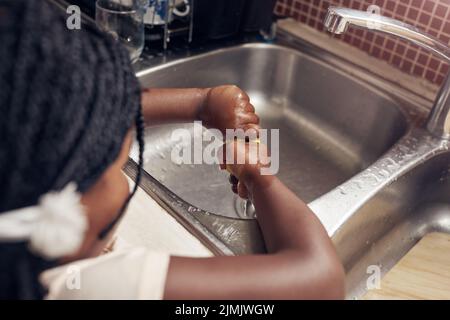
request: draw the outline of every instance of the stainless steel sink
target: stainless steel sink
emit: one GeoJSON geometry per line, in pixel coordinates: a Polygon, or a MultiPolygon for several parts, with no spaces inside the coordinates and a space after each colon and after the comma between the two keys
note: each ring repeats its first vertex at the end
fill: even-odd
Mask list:
{"type": "Polygon", "coordinates": [[[310,204],[315,213],[319,215],[331,235],[347,272],[348,297],[361,297],[367,290],[367,281],[374,270],[369,267],[376,266],[383,276],[426,234],[434,231],[450,233],[450,155],[448,142],[432,137],[424,129],[414,128],[401,141],[372,166],[323,197],[310,204]]]}
{"type": "MultiPolygon", "coordinates": [[[[315,59],[299,52],[282,46],[258,44],[249,44],[210,53],[164,66],[139,74],[143,87],[208,87],[224,84],[235,84],[247,91],[260,116],[264,128],[280,130],[280,165],[279,178],[301,198],[309,202],[331,190],[368,166],[405,133],[406,120],[395,101],[383,94],[315,59]]],[[[197,207],[216,214],[236,218],[245,218],[244,202],[231,193],[226,173],[220,171],[215,165],[178,166],[171,162],[170,154],[176,143],[170,140],[172,131],[181,125],[148,128],[146,136],[145,170],[184,200],[197,207]]]]}
{"type": "MultiPolygon", "coordinates": [[[[368,266],[377,265],[384,274],[425,234],[432,231],[450,232],[450,156],[448,141],[433,137],[422,128],[432,102],[376,76],[361,68],[306,43],[285,32],[280,32],[277,44],[249,44],[175,57],[161,57],[158,63],[144,61],[138,68],[138,75],[143,86],[156,87],[206,87],[229,83],[236,84],[250,93],[251,99],[262,119],[262,127],[280,129],[280,177],[297,195],[305,200],[323,223],[333,240],[346,269],[348,297],[360,297],[367,290],[368,266]]],[[[226,174],[213,165],[178,166],[171,162],[170,153],[175,144],[170,138],[173,129],[182,127],[192,129],[191,125],[182,124],[148,128],[146,135],[145,173],[141,186],[163,206],[181,223],[217,254],[239,254],[265,251],[257,223],[245,215],[244,203],[230,192],[226,174]]],[[[132,178],[136,175],[136,165],[131,160],[125,170],[132,178]]],[[[130,157],[136,158],[135,148],[130,157]]]]}
{"type": "Polygon", "coordinates": [[[410,171],[393,183],[385,187],[359,209],[355,215],[335,234],[334,239],[340,255],[344,262],[347,272],[348,297],[358,297],[364,294],[367,289],[366,284],[370,271],[367,266],[378,266],[382,274],[388,271],[426,234],[432,232],[439,232],[450,233],[450,152],[435,157],[410,171]]]}

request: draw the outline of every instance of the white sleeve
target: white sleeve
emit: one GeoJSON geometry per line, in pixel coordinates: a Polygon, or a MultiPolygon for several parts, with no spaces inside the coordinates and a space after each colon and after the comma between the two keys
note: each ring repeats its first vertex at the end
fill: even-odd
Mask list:
{"type": "Polygon", "coordinates": [[[166,254],[152,252],[144,248],[138,248],[130,251],[113,252],[96,258],[78,261],[54,269],[48,270],[41,274],[41,282],[48,290],[47,299],[83,299],[87,300],[96,299],[114,300],[133,299],[154,300],[163,299],[164,289],[170,257],[166,254]]]}

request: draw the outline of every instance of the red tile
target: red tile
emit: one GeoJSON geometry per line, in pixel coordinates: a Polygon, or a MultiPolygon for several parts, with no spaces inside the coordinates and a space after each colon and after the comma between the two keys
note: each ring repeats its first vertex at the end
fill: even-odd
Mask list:
{"type": "Polygon", "coordinates": [[[440,33],[439,38],[443,43],[448,44],[450,43],[450,36],[442,34],[441,35],[440,33]]]}
{"type": "Polygon", "coordinates": [[[409,73],[411,72],[412,68],[412,63],[406,60],[404,60],[401,66],[401,68],[404,72],[409,73]]]}
{"type": "Polygon", "coordinates": [[[413,49],[409,48],[411,49],[407,49],[405,57],[411,60],[415,60],[417,56],[418,53],[416,48],[413,49]]]}
{"type": "Polygon", "coordinates": [[[442,85],[444,83],[445,77],[441,75],[437,75],[437,77],[436,77],[434,82],[439,85],[442,85]]]}
{"type": "Polygon", "coordinates": [[[400,66],[402,61],[402,60],[401,56],[397,55],[394,55],[393,60],[392,58],[392,63],[397,66],[400,66]]]}
{"type": "Polygon", "coordinates": [[[425,78],[431,82],[434,82],[435,76],[436,78],[436,73],[430,70],[428,70],[425,74],[425,78]]]}
{"type": "MultiPolygon", "coordinates": [[[[318,30],[323,32],[323,19],[326,13],[326,8],[331,5],[347,7],[365,11],[369,5],[374,4],[380,7],[383,15],[389,17],[393,17],[414,25],[421,29],[438,38],[445,43],[450,43],[450,19],[447,19],[450,9],[450,0],[278,0],[275,11],[279,14],[288,15],[318,30]]],[[[439,59],[434,57],[427,51],[403,42],[398,42],[395,38],[356,29],[350,27],[348,32],[341,36],[331,35],[331,37],[344,41],[378,58],[389,62],[401,70],[424,78],[435,83],[441,83],[449,71],[449,67],[439,59]]]]}
{"type": "Polygon", "coordinates": [[[429,29],[427,32],[428,34],[436,38],[437,36],[438,38],[439,32],[433,29],[429,29]]]}
{"type": "Polygon", "coordinates": [[[450,67],[449,64],[445,63],[443,63],[440,70],[441,73],[447,75],[449,72],[450,67]]]}
{"type": "Polygon", "coordinates": [[[387,38],[388,37],[384,36],[377,35],[375,38],[375,44],[381,47],[383,47],[385,44],[385,42],[387,38]]]}
{"type": "Polygon", "coordinates": [[[361,44],[361,40],[360,40],[357,38],[353,38],[352,43],[353,45],[359,47],[361,44]]]}
{"type": "Polygon", "coordinates": [[[395,42],[393,40],[389,39],[386,42],[386,49],[391,50],[393,50],[395,46],[395,42]]]}
{"type": "Polygon", "coordinates": [[[423,76],[424,70],[426,70],[422,67],[418,65],[415,65],[413,69],[413,74],[417,75],[418,76],[423,76]]]}
{"type": "Polygon", "coordinates": [[[355,29],[355,35],[361,37],[363,37],[364,33],[365,32],[361,29],[355,29]]]}
{"type": "Polygon", "coordinates": [[[419,15],[418,22],[420,22],[421,24],[428,25],[430,23],[431,17],[430,15],[423,12],[419,15]]]}
{"type": "Polygon", "coordinates": [[[410,9],[408,12],[407,17],[410,21],[416,21],[419,15],[419,11],[415,9],[411,8],[410,9]]]}
{"type": "Polygon", "coordinates": [[[450,21],[447,21],[444,26],[443,31],[445,33],[449,35],[450,35],[450,21]]]}
{"type": "Polygon", "coordinates": [[[407,11],[407,7],[403,5],[398,5],[396,11],[396,15],[401,17],[405,17],[406,11],[407,11]]]}
{"type": "Polygon", "coordinates": [[[440,65],[441,61],[433,57],[429,60],[429,62],[428,67],[433,70],[436,71],[437,71],[440,65]]]}
{"type": "Polygon", "coordinates": [[[365,41],[364,43],[363,41],[362,47],[361,47],[363,51],[368,52],[370,51],[371,44],[370,43],[365,41]]]}
{"type": "Polygon", "coordinates": [[[389,52],[385,51],[381,53],[383,54],[382,55],[381,59],[386,61],[390,61],[390,60],[392,56],[389,52]]]}
{"type": "Polygon", "coordinates": [[[429,54],[419,53],[419,56],[417,62],[422,65],[424,66],[427,65],[430,55],[429,54]]]}
{"type": "Polygon", "coordinates": [[[400,55],[403,55],[405,53],[406,49],[406,45],[405,45],[402,43],[398,43],[395,49],[395,52],[400,55]]]}
{"type": "Polygon", "coordinates": [[[388,0],[386,5],[386,9],[392,11],[395,9],[395,1],[389,0],[388,0]]]}
{"type": "Polygon", "coordinates": [[[377,58],[381,58],[382,50],[378,47],[373,47],[372,52],[371,50],[371,55],[377,58]]]}
{"type": "Polygon", "coordinates": [[[443,18],[447,15],[448,7],[445,6],[441,4],[438,4],[434,13],[437,16],[435,17],[443,18]]]}
{"type": "Polygon", "coordinates": [[[422,2],[424,0],[412,0],[411,5],[412,6],[417,8],[421,8],[422,2]]]}
{"type": "Polygon", "coordinates": [[[430,26],[435,29],[439,31],[441,28],[444,22],[442,19],[434,18],[433,18],[431,22],[431,25],[430,26]]]}
{"type": "Polygon", "coordinates": [[[431,14],[433,12],[435,5],[436,5],[434,1],[428,0],[424,0],[424,4],[423,5],[422,10],[431,14]]]}

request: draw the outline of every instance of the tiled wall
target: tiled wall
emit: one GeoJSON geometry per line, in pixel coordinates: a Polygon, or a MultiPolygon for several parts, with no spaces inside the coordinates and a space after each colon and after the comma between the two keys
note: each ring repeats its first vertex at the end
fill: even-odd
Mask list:
{"type": "MultiPolygon", "coordinates": [[[[323,20],[327,9],[330,5],[339,6],[361,10],[367,10],[370,5],[377,5],[381,10],[381,14],[385,16],[395,18],[414,25],[436,37],[446,44],[450,44],[450,0],[278,0],[276,11],[280,15],[290,16],[319,30],[323,31],[323,20]]],[[[407,73],[422,77],[435,84],[441,84],[449,70],[449,65],[439,58],[432,55],[427,51],[392,37],[380,35],[370,31],[351,29],[344,35],[335,36],[373,56],[384,60],[407,73]]]]}

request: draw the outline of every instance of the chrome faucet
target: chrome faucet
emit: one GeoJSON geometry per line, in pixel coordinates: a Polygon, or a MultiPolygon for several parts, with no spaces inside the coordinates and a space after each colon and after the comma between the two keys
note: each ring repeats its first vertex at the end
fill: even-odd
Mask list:
{"type": "MultiPolygon", "coordinates": [[[[336,34],[341,34],[347,31],[349,26],[353,26],[358,28],[367,29],[392,35],[411,42],[421,47],[428,49],[436,55],[450,62],[450,48],[446,45],[438,40],[415,27],[404,23],[400,21],[369,12],[362,11],[344,8],[330,7],[325,18],[325,26],[329,32],[336,34]]],[[[450,75],[448,75],[437,97],[427,123],[427,128],[432,134],[445,139],[450,139],[450,75]]]]}

